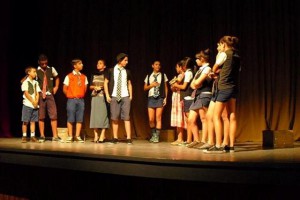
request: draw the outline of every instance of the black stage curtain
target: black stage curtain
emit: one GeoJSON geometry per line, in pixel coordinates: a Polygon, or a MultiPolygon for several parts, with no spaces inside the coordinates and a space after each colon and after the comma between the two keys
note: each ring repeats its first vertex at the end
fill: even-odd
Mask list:
{"type": "MultiPolygon", "coordinates": [[[[299,63],[299,37],[300,33],[299,12],[299,7],[296,0],[248,0],[244,1],[234,0],[220,1],[214,0],[194,1],[180,0],[176,1],[158,0],[141,1],[127,0],[83,0],[63,1],[53,0],[37,1],[11,1],[5,0],[2,7],[1,32],[1,54],[3,58],[1,62],[1,135],[21,136],[21,119],[22,96],[20,88],[20,80],[24,75],[25,66],[32,65],[37,66],[38,55],[43,52],[49,56],[49,64],[54,66],[58,71],[62,83],[65,75],[72,70],[70,63],[71,59],[78,57],[84,61],[84,72],[88,77],[96,68],[96,63],[99,58],[105,58],[108,67],[113,67],[115,63],[115,58],[118,53],[124,52],[129,54],[129,63],[128,68],[133,72],[133,97],[131,119],[133,127],[133,133],[136,138],[148,138],[148,126],[146,102],[146,94],[143,90],[144,78],[151,70],[151,62],[157,59],[161,61],[164,71],[170,80],[175,74],[175,63],[186,56],[194,57],[197,52],[209,47],[213,53],[211,64],[215,62],[216,44],[223,35],[234,35],[240,38],[240,50],[242,58],[242,66],[240,74],[240,90],[237,109],[238,121],[237,141],[262,141],[262,129],[285,129],[294,130],[296,139],[300,136],[299,129],[300,108],[299,103],[299,63]]],[[[61,85],[60,90],[56,96],[59,116],[59,126],[66,127],[66,99],[63,94],[61,85]]],[[[171,93],[163,115],[163,129],[170,129],[171,93]]],[[[86,97],[85,129],[89,129],[90,98],[88,93],[86,97]]]]}

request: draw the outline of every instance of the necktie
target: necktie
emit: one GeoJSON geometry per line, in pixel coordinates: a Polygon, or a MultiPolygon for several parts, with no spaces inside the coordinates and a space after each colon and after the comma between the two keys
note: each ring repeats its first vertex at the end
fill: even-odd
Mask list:
{"type": "Polygon", "coordinates": [[[76,73],[77,78],[77,82],[78,86],[81,86],[82,82],[81,84],[80,74],[78,73],[76,73]]]}
{"type": "Polygon", "coordinates": [[[117,83],[117,93],[116,100],[119,102],[121,99],[121,86],[122,76],[121,69],[118,68],[119,72],[117,83]]]}
{"type": "Polygon", "coordinates": [[[47,80],[46,71],[44,71],[43,85],[42,92],[42,98],[45,99],[46,98],[47,86],[47,80]]]}
{"type": "MultiPolygon", "coordinates": [[[[157,86],[154,88],[154,92],[153,97],[156,98],[159,96],[159,86],[157,86]]],[[[157,82],[157,78],[159,74],[155,74],[153,75],[154,79],[154,82],[157,82]]]]}

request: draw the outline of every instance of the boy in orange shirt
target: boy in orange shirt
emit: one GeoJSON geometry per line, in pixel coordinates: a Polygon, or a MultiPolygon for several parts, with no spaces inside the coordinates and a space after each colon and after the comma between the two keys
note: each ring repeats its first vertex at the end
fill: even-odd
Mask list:
{"type": "Polygon", "coordinates": [[[88,81],[86,76],[80,72],[83,68],[83,62],[79,59],[73,59],[71,63],[74,69],[74,70],[65,77],[63,84],[63,91],[67,98],[68,98],[67,103],[67,119],[68,137],[65,141],[68,143],[73,141],[83,143],[83,141],[80,136],[84,114],[84,106],[85,108],[84,98],[87,88],[88,81]],[[76,130],[75,137],[73,137],[73,125],[76,121],[76,130]]]}

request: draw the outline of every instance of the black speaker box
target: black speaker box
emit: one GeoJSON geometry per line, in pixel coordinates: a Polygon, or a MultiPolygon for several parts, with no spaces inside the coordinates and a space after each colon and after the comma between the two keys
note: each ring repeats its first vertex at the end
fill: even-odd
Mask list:
{"type": "Polygon", "coordinates": [[[294,136],[293,131],[287,130],[263,130],[263,147],[268,148],[289,148],[294,147],[294,136]]]}

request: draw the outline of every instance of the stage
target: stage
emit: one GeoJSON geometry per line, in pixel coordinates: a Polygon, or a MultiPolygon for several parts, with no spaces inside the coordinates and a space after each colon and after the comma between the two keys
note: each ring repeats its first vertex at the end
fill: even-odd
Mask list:
{"type": "MultiPolygon", "coordinates": [[[[184,190],[197,188],[205,196],[217,198],[223,196],[216,191],[223,192],[234,188],[240,192],[235,191],[232,197],[238,198],[240,194],[252,191],[251,194],[268,195],[278,197],[300,186],[300,143],[294,142],[294,148],[272,149],[263,149],[261,143],[248,142],[236,144],[235,153],[211,154],[206,154],[199,150],[187,148],[183,146],[173,146],[169,143],[165,142],[154,144],[144,140],[133,140],[132,146],[121,142],[117,144],[107,143],[93,143],[90,138],[83,143],[64,143],[47,141],[43,143],[21,143],[21,138],[0,138],[1,194],[10,194],[29,198],[40,197],[41,194],[37,191],[33,194],[30,190],[39,187],[39,185],[58,184],[59,189],[51,187],[40,189],[44,193],[50,193],[56,198],[54,191],[61,193],[63,184],[76,190],[72,193],[77,197],[76,189],[86,190],[95,188],[92,183],[96,179],[96,186],[100,188],[103,183],[111,186],[114,190],[108,188],[104,190],[109,193],[130,188],[137,198],[144,195],[146,190],[150,200],[155,194],[154,199],[160,199],[164,197],[173,197],[171,193],[175,193],[177,186],[184,190]],[[165,192],[161,191],[157,193],[148,191],[148,187],[158,187],[157,184],[165,188],[165,192]],[[142,193],[141,185],[145,187],[142,193]],[[206,188],[205,192],[199,189],[206,188]],[[141,188],[137,192],[135,188],[141,188]],[[170,191],[167,196],[166,191],[170,191]]],[[[103,192],[89,193],[91,198],[107,195],[103,192]]],[[[183,196],[192,198],[195,192],[191,191],[183,196]]],[[[116,197],[122,197],[120,193],[115,192],[116,197]]]]}

